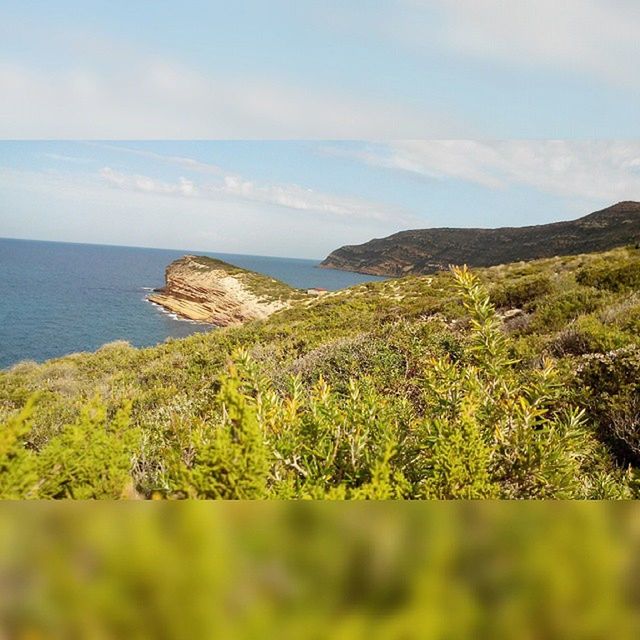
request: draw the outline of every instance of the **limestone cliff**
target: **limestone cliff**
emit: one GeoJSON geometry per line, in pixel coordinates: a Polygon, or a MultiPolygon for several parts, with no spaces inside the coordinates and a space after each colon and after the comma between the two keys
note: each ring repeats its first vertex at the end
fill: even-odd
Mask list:
{"type": "Polygon", "coordinates": [[[187,255],[173,262],[166,268],[165,277],[166,283],[164,287],[153,292],[147,299],[183,317],[220,326],[226,326],[268,317],[273,313],[290,305],[293,300],[304,297],[303,293],[267,276],[235,267],[222,261],[206,257],[187,255]]]}

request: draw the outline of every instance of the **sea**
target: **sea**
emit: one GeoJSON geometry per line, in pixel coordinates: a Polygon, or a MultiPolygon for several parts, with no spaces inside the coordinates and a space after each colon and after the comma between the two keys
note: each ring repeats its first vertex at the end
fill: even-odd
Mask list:
{"type": "Polygon", "coordinates": [[[319,261],[302,259],[270,257],[183,250],[173,250],[8,239],[0,239],[0,369],[27,360],[42,361],[71,353],[95,350],[106,343],[122,339],[137,347],[153,346],[170,338],[184,337],[194,333],[214,330],[212,326],[181,319],[148,302],[145,297],[155,288],[163,286],[165,267],[174,260],[188,253],[211,256],[241,267],[274,277],[296,288],[321,287],[331,291],[382,278],[334,270],[318,269],[319,261]]]}

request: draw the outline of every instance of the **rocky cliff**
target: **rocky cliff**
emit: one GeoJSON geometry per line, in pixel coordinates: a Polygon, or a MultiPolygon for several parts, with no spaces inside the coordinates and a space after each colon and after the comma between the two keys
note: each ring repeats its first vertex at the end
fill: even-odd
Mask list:
{"type": "Polygon", "coordinates": [[[625,201],[576,220],[536,226],[487,229],[442,228],[404,231],[381,239],[375,239],[360,245],[344,246],[331,253],[322,263],[321,267],[338,269],[376,275],[400,276],[408,274],[425,274],[445,269],[452,264],[465,264],[475,267],[490,266],[505,263],[606,250],[620,246],[640,242],[640,202],[625,201]]]}
{"type": "Polygon", "coordinates": [[[219,260],[206,257],[187,255],[173,262],[166,268],[165,277],[166,283],[164,287],[153,292],[147,299],[183,317],[220,326],[226,326],[268,317],[273,313],[290,305],[293,300],[304,297],[303,293],[267,276],[239,268],[219,260]]]}

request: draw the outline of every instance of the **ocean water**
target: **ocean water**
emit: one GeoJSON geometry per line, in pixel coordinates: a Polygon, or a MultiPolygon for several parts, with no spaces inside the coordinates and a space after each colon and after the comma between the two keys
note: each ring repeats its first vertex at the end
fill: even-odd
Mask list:
{"type": "Polygon", "coordinates": [[[147,292],[164,284],[164,270],[169,263],[187,253],[217,257],[238,266],[269,275],[298,288],[323,287],[332,291],[379,278],[332,270],[317,269],[318,261],[256,256],[95,245],[0,239],[0,369],[24,360],[41,361],[79,351],[92,351],[109,342],[122,339],[137,347],[150,346],[170,338],[184,337],[193,333],[212,330],[211,326],[178,319],[146,301],[147,292]]]}

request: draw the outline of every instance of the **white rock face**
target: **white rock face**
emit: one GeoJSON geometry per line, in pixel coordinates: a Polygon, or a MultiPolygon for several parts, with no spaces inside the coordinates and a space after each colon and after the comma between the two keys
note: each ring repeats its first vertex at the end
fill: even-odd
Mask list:
{"type": "MultiPolygon", "coordinates": [[[[220,263],[220,268],[201,263],[196,256],[185,256],[169,265],[166,270],[166,284],[164,288],[155,292],[147,297],[150,301],[186,318],[221,326],[227,326],[264,318],[290,305],[287,300],[275,299],[267,294],[260,295],[251,290],[247,283],[247,272],[233,268],[230,272],[225,269],[224,263],[220,263]]],[[[265,276],[265,282],[274,282],[265,276]]],[[[251,274],[255,281],[258,274],[251,274]]]]}

